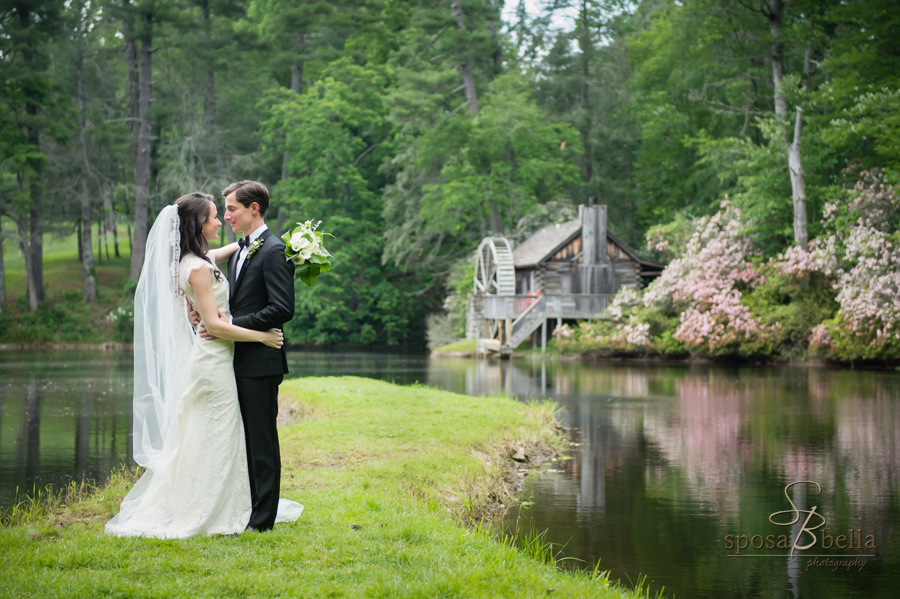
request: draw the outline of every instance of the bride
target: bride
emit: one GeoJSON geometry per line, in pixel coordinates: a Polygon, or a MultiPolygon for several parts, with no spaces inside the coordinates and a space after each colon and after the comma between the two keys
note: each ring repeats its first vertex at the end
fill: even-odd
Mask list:
{"type": "MultiPolygon", "coordinates": [[[[220,319],[220,312],[229,315],[228,282],[216,265],[225,261],[239,248],[237,242],[212,251],[208,242],[217,239],[220,222],[212,195],[194,192],[183,196],[160,212],[148,236],[145,260],[135,295],[134,460],[147,469],[123,501],[119,513],[106,524],[106,532],[113,535],[181,538],[199,535],[232,534],[245,531],[251,512],[251,496],[244,434],[233,369],[234,341],[259,342],[276,349],[283,345],[282,330],[257,331],[238,327],[220,319]],[[191,302],[215,340],[207,341],[196,335],[187,318],[186,300],[191,302]]],[[[279,522],[298,518],[303,506],[283,499],[279,503],[279,522]]]]}

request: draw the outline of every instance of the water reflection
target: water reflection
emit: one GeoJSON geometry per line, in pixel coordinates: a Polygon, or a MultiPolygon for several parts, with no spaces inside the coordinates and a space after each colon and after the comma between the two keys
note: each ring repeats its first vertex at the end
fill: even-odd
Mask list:
{"type": "MultiPolygon", "coordinates": [[[[564,425],[576,428],[586,445],[546,474],[527,478],[533,506],[508,513],[509,522],[522,517],[588,568],[597,562],[624,581],[646,574],[653,589],[665,586],[670,597],[893,597],[900,580],[900,492],[900,373],[824,369],[585,364],[555,360],[475,361],[378,354],[289,353],[292,376],[358,375],[407,384],[418,382],[472,395],[506,394],[522,398],[551,397],[561,405],[564,425]],[[878,539],[874,555],[859,572],[811,565],[806,557],[785,558],[786,551],[746,550],[739,556],[725,544],[730,536],[798,535],[801,524],[780,527],[768,520],[773,511],[790,509],[783,487],[798,480],[816,480],[822,491],[798,485],[792,498],[799,509],[815,509],[827,519],[827,534],[833,537],[855,530],[878,539]]],[[[33,482],[57,484],[86,477],[100,480],[113,467],[130,461],[131,353],[0,352],[0,503],[8,503],[16,486],[27,488],[33,482]]]]}
{"type": "MultiPolygon", "coordinates": [[[[598,560],[621,578],[634,580],[640,572],[650,577],[653,589],[663,586],[683,596],[699,597],[894,596],[888,589],[900,581],[896,565],[900,459],[900,377],[895,373],[776,368],[666,367],[597,367],[551,363],[546,367],[547,390],[565,409],[566,424],[579,428],[587,446],[558,472],[531,479],[528,490],[533,494],[533,507],[509,513],[510,521],[523,517],[538,530],[548,529],[548,538],[567,547],[564,552],[591,567],[598,560]],[[817,494],[800,485],[792,497],[799,510],[815,507],[828,520],[820,534],[847,535],[850,529],[877,538],[878,548],[862,570],[849,572],[809,565],[806,558],[775,558],[776,551],[753,551],[757,559],[727,554],[724,535],[787,535],[793,540],[801,528],[781,528],[768,521],[770,513],[791,508],[783,494],[786,483],[802,480],[818,481],[823,491],[817,494]]],[[[515,373],[493,373],[512,386],[506,390],[517,393],[515,373]]],[[[538,377],[533,371],[521,393],[531,394],[538,377]]],[[[849,554],[872,554],[855,547],[849,554]]]]}
{"type": "Polygon", "coordinates": [[[58,487],[72,481],[102,481],[113,468],[131,461],[130,434],[131,356],[94,352],[0,352],[0,488],[0,505],[8,505],[15,497],[49,485],[58,487]]]}

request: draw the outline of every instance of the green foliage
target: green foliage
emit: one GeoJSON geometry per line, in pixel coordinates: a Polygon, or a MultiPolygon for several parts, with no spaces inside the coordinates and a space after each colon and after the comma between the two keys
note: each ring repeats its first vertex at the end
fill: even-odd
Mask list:
{"type": "Polygon", "coordinates": [[[457,261],[451,268],[447,277],[446,288],[448,293],[443,303],[442,310],[429,316],[428,325],[428,332],[429,342],[433,345],[444,345],[460,339],[464,339],[466,335],[467,311],[467,297],[473,290],[475,261],[470,258],[457,261]]]}
{"type": "MultiPolygon", "coordinates": [[[[794,239],[785,143],[792,134],[791,123],[775,119],[771,63],[774,41],[783,48],[788,116],[803,108],[802,149],[810,238],[821,235],[825,202],[861,169],[881,168],[888,183],[900,180],[900,78],[895,49],[900,20],[892,0],[788,2],[776,40],[763,13],[748,4],[724,0],[562,1],[536,7],[521,2],[510,25],[502,27],[500,3],[460,0],[462,24],[449,3],[394,0],[239,0],[109,3],[46,1],[10,4],[0,12],[0,212],[15,219],[27,247],[29,231],[68,234],[81,216],[123,228],[135,218],[129,71],[125,59],[129,23],[141,34],[152,21],[153,74],[150,213],[190,189],[216,192],[234,179],[259,179],[273,190],[271,221],[277,229],[306,217],[323,220],[327,232],[335,233],[336,267],[312,290],[300,289],[293,338],[302,343],[423,343],[425,313],[447,311],[449,330],[462,332],[462,297],[454,272],[484,235],[500,232],[519,242],[541,225],[574,217],[576,205],[591,197],[608,206],[610,231],[637,248],[647,231],[667,234],[672,245],[654,250],[658,259],[677,257],[694,218],[713,213],[726,197],[743,210],[755,245],[764,260],[786,249],[794,239]],[[468,106],[462,72],[471,72],[478,108],[468,106]]],[[[760,304],[788,310],[760,291],[760,304]]],[[[799,323],[803,310],[779,319],[799,323]]]]}
{"type": "Polygon", "coordinates": [[[847,331],[853,327],[848,325],[845,318],[839,313],[820,324],[822,333],[828,342],[815,345],[811,344],[810,354],[829,359],[841,363],[852,363],[856,361],[869,361],[875,363],[896,363],[900,358],[900,343],[895,339],[888,339],[882,343],[873,343],[873,334],[857,335],[847,331]]]}
{"type": "Polygon", "coordinates": [[[295,319],[285,328],[293,343],[321,345],[343,343],[396,345],[405,342],[424,344],[422,321],[429,306],[409,293],[409,286],[417,284],[415,275],[404,275],[391,266],[380,265],[384,246],[381,195],[383,177],[378,168],[380,158],[390,149],[392,133],[382,95],[388,80],[384,68],[360,66],[343,60],[331,63],[323,79],[299,94],[286,90],[273,91],[262,102],[268,118],[262,124],[263,137],[268,148],[287,153],[290,176],[277,184],[273,192],[293,221],[323,220],[322,231],[335,237],[329,245],[333,266],[318,287],[298,290],[295,319]]]}
{"type": "Polygon", "coordinates": [[[758,316],[769,330],[777,331],[776,345],[770,353],[782,353],[791,355],[804,354],[808,351],[810,334],[815,326],[835,315],[838,307],[835,297],[833,278],[818,272],[807,273],[801,276],[792,276],[766,263],[758,268],[763,281],[749,293],[745,294],[743,302],[758,316]]]}
{"type": "Polygon", "coordinates": [[[98,331],[89,305],[85,304],[79,291],[70,291],[63,293],[53,301],[39,302],[37,311],[31,311],[25,298],[18,298],[11,307],[0,312],[0,337],[5,341],[17,343],[99,342],[103,340],[102,331],[98,331]]]}
{"type": "Polygon", "coordinates": [[[117,341],[128,342],[133,341],[134,329],[134,306],[133,302],[129,302],[119,306],[110,312],[106,320],[111,323],[113,327],[112,333],[113,339],[117,341]]]}
{"type": "Polygon", "coordinates": [[[821,143],[832,153],[840,169],[850,165],[864,169],[880,168],[885,170],[891,183],[900,180],[900,146],[897,141],[900,130],[900,103],[896,100],[900,86],[900,72],[895,66],[896,40],[900,32],[900,16],[892,0],[869,0],[861,3],[836,3],[823,17],[823,29],[833,35],[830,52],[821,68],[829,73],[829,78],[814,95],[814,106],[823,116],[821,143]]]}
{"type": "Polygon", "coordinates": [[[647,230],[646,237],[649,251],[659,260],[666,262],[684,254],[689,240],[696,230],[696,222],[682,212],[678,212],[670,222],[652,226],[647,230]]]}
{"type": "MultiPolygon", "coordinates": [[[[696,138],[749,135],[748,122],[769,99],[761,96],[758,87],[767,74],[765,62],[759,58],[766,53],[763,45],[769,29],[761,16],[715,0],[705,0],[678,5],[667,3],[652,15],[649,25],[629,38],[628,44],[635,71],[629,83],[632,94],[632,105],[640,127],[641,144],[635,160],[635,178],[641,198],[638,215],[644,227],[667,220],[674,212],[685,211],[697,215],[710,212],[728,187],[716,165],[702,163],[696,138]]],[[[654,3],[637,12],[646,19],[654,3]]]]}
{"type": "Polygon", "coordinates": [[[405,268],[421,267],[424,258],[426,267],[443,270],[473,249],[496,217],[504,229],[514,227],[519,218],[535,210],[537,205],[569,194],[578,181],[578,172],[575,160],[581,151],[577,133],[566,124],[553,120],[529,98],[521,77],[510,74],[495,79],[481,99],[482,109],[476,115],[457,114],[448,116],[414,140],[400,138],[398,145],[409,144],[401,153],[402,162],[394,174],[396,181],[385,192],[385,217],[389,225],[386,256],[405,268]]]}

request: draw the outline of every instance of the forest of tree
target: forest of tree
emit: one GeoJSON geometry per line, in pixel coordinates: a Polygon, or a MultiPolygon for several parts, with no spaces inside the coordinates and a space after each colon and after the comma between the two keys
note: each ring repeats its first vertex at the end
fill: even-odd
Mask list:
{"type": "MultiPolygon", "coordinates": [[[[486,0],[1,0],[0,16],[0,239],[14,240],[25,259],[27,311],[48,300],[43,279],[43,240],[51,231],[80,234],[85,303],[96,299],[94,247],[117,226],[129,232],[116,250],[131,256],[131,279],[139,275],[147,230],[161,207],[190,190],[218,194],[231,180],[254,179],[268,183],[274,199],[269,225],[279,233],[298,220],[322,219],[336,266],[315,287],[298,291],[297,314],[288,332],[293,343],[423,344],[425,316],[441,309],[482,236],[493,233],[519,240],[545,224],[567,220],[589,196],[609,206],[609,230],[642,252],[648,230],[677,237],[680,225],[719,212],[724,199],[739,209],[761,257],[773,256],[824,234],[826,203],[871,171],[889,185],[900,180],[900,1],[891,0],[556,0],[514,3],[486,0]]],[[[0,252],[0,307],[5,303],[3,256],[0,252]]]]}

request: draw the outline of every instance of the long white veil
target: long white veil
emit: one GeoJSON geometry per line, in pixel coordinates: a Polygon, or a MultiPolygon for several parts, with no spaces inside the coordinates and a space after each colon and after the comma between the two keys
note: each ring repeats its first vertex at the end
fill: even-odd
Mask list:
{"type": "MultiPolygon", "coordinates": [[[[178,271],[180,259],[179,219],[177,206],[169,205],[162,209],[148,235],[144,262],[134,298],[134,361],[133,434],[134,459],[139,465],[152,469],[162,456],[168,430],[175,424],[179,398],[185,387],[184,372],[194,335],[187,320],[185,306],[178,284],[178,271]]],[[[165,449],[168,453],[177,449],[171,445],[178,436],[173,435],[165,449]]]]}

